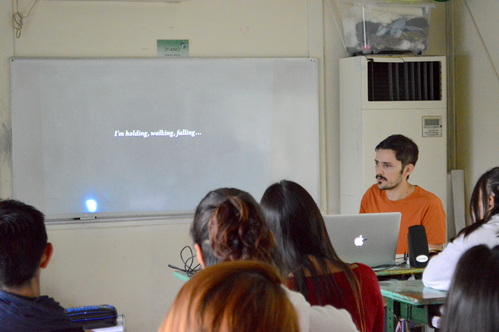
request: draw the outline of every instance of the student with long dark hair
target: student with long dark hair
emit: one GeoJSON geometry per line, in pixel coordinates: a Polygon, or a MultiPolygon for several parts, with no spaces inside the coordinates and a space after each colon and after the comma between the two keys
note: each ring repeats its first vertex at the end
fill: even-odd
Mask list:
{"type": "Polygon", "coordinates": [[[499,331],[499,246],[496,246],[492,249],[485,245],[478,245],[465,252],[458,261],[445,304],[442,320],[441,332],[495,332],[499,331]]]}
{"type": "Polygon", "coordinates": [[[377,278],[371,268],[366,265],[358,263],[350,264],[344,262],[337,256],[328,236],[322,215],[317,205],[309,193],[300,185],[294,182],[284,180],[270,186],[265,192],[261,200],[261,205],[265,218],[276,238],[275,254],[276,260],[283,276],[288,276],[288,287],[301,292],[311,304],[323,305],[328,304],[348,310],[360,331],[383,331],[384,317],[384,307],[377,278]]]}
{"type": "Polygon", "coordinates": [[[234,261],[230,262],[224,262],[208,267],[194,276],[182,287],[158,332],[266,332],[270,331],[281,332],[299,332],[297,316],[294,308],[281,285],[281,279],[276,269],[262,262],[252,261],[234,261]]]}
{"type": "MultiPolygon", "coordinates": [[[[233,188],[221,188],[210,192],[203,198],[196,209],[191,231],[192,237],[198,260],[203,267],[214,265],[220,262],[245,260],[260,261],[272,265],[277,263],[273,257],[274,236],[264,221],[260,206],[249,193],[233,188]]],[[[357,331],[350,315],[346,310],[342,310],[329,306],[311,306],[300,293],[291,291],[283,286],[284,290],[297,311],[301,332],[314,331],[357,331]]]]}
{"type": "Polygon", "coordinates": [[[460,231],[455,239],[449,243],[445,249],[439,254],[433,257],[429,262],[423,273],[423,281],[425,286],[443,290],[448,290],[457,263],[462,254],[471,247],[482,244],[486,245],[491,248],[499,244],[499,167],[494,167],[486,172],[480,177],[475,186],[471,197],[470,206],[470,214],[473,223],[460,231]]]}

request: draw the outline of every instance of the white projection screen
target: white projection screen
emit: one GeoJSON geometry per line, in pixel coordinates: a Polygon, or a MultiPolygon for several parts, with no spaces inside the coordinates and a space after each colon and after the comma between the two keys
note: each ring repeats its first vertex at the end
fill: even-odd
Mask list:
{"type": "Polygon", "coordinates": [[[319,203],[319,118],[318,61],[309,58],[11,58],[10,62],[11,76],[13,182],[14,197],[40,209],[48,220],[74,220],[184,214],[193,212],[200,200],[211,190],[221,187],[234,187],[250,192],[258,202],[267,186],[283,179],[293,180],[304,186],[319,203]]]}

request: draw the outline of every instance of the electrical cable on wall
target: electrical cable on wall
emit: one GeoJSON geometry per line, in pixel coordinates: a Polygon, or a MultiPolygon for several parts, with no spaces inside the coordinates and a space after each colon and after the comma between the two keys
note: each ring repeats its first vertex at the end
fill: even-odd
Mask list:
{"type": "Polygon", "coordinates": [[[340,24],[341,20],[338,16],[339,11],[337,7],[333,2],[333,4],[330,2],[335,0],[327,0],[327,3],[333,17],[333,19],[340,36],[340,39],[344,47],[345,52],[346,50],[346,45],[342,31],[343,31],[341,27],[340,29],[340,24]],[[333,8],[334,6],[334,10],[333,8]]]}
{"type": "Polygon", "coordinates": [[[499,77],[498,69],[497,69],[493,58],[489,49],[488,45],[483,36],[475,18],[474,12],[471,9],[469,4],[469,0],[464,0],[463,2],[467,9],[474,26],[480,38],[481,43],[483,46],[486,54],[493,68],[497,78],[498,77],[499,77]]]}
{"type": "Polygon", "coordinates": [[[38,1],[39,0],[35,0],[31,6],[27,14],[26,15],[20,12],[18,8],[19,6],[19,0],[13,0],[15,9],[12,19],[13,21],[13,27],[16,31],[16,38],[20,38],[21,34],[22,26],[23,28],[24,19],[27,18],[38,1]]]}

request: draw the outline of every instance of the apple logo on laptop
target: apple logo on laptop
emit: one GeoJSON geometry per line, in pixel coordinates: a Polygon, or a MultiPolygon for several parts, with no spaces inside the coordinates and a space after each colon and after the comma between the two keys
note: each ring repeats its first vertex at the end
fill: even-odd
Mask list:
{"type": "Polygon", "coordinates": [[[364,235],[360,235],[354,239],[354,242],[355,246],[363,246],[364,243],[367,239],[362,236],[364,235]]]}

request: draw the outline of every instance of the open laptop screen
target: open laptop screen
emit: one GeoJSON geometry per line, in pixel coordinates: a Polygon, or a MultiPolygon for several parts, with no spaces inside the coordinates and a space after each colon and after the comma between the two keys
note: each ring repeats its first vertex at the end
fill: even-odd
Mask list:
{"type": "Polygon", "coordinates": [[[325,215],[324,220],[329,237],[334,248],[340,259],[348,263],[362,263],[372,267],[395,264],[396,251],[401,217],[401,213],[395,212],[391,213],[378,213],[356,214],[334,215],[325,215]]]}

